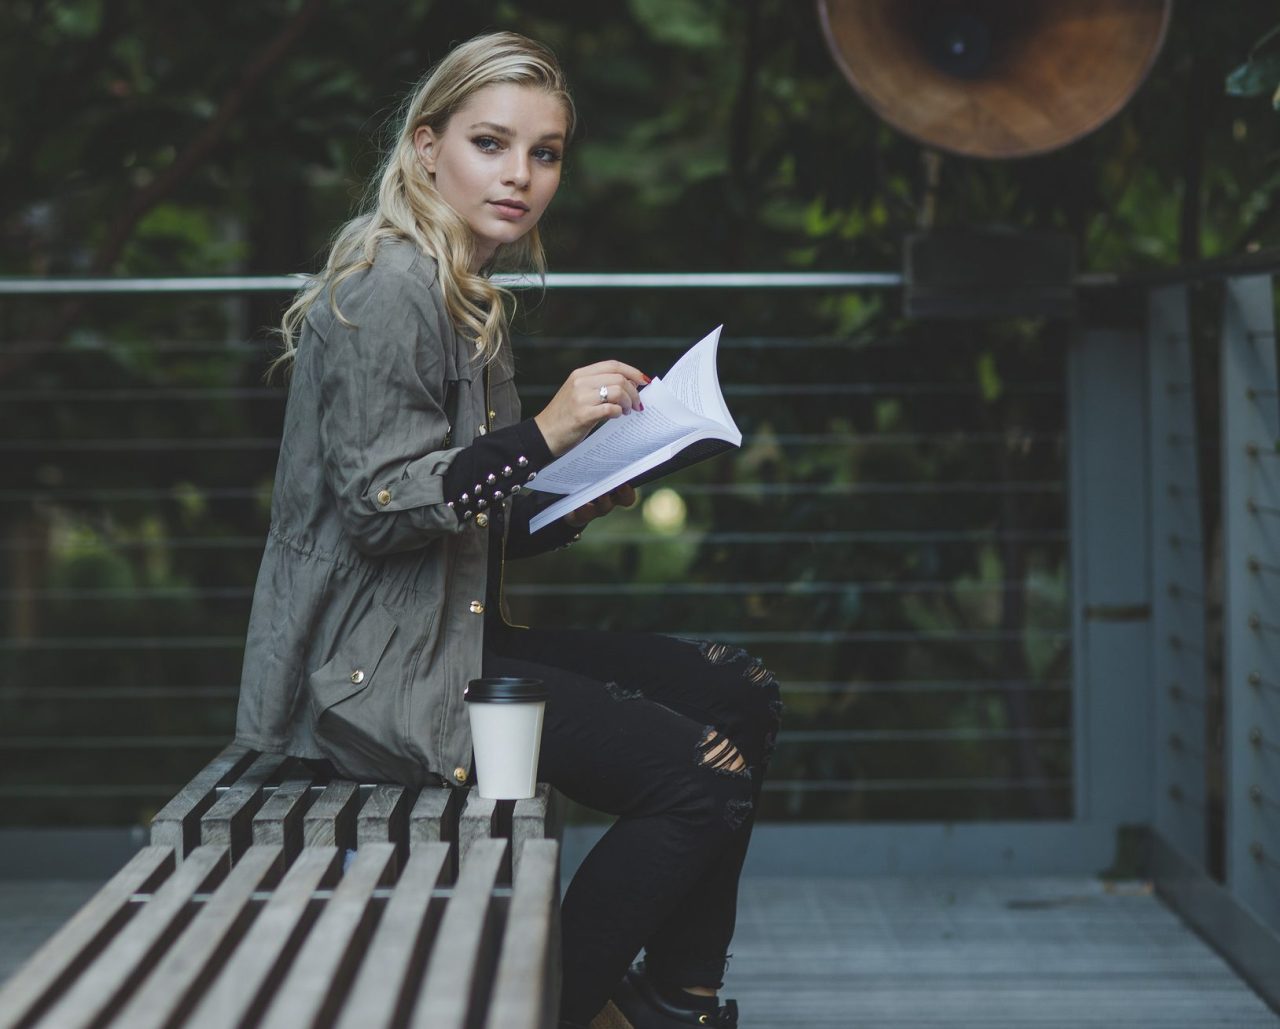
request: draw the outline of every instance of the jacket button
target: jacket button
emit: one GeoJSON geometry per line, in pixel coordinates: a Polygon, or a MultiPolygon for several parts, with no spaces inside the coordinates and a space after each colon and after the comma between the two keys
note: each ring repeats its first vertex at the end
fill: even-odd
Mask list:
{"type": "Polygon", "coordinates": [[[353,684],[358,684],[362,683],[365,677],[365,673],[360,669],[356,669],[350,674],[350,679],[353,684]]]}
{"type": "Polygon", "coordinates": [[[497,418],[497,414],[496,410],[490,409],[488,413],[489,418],[492,420],[497,418]]]}
{"type": "Polygon", "coordinates": [[[475,520],[475,526],[482,528],[487,527],[489,523],[489,516],[483,512],[476,515],[475,520]]]}
{"type": "Polygon", "coordinates": [[[378,503],[384,506],[390,503],[392,496],[391,492],[387,489],[383,489],[378,492],[377,497],[378,503]]]}
{"type": "Polygon", "coordinates": [[[476,614],[483,614],[485,609],[483,602],[476,600],[470,602],[469,608],[471,613],[476,614]]]}
{"type": "Polygon", "coordinates": [[[487,432],[487,425],[481,424],[478,428],[478,435],[485,435],[487,432]]]}
{"type": "Polygon", "coordinates": [[[467,769],[461,766],[459,766],[454,769],[454,777],[457,782],[464,783],[467,781],[467,769]]]}

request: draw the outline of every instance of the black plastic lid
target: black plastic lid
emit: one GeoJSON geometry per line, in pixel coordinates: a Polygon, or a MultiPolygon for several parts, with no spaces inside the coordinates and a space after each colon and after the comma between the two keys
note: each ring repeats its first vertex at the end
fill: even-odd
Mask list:
{"type": "Polygon", "coordinates": [[[523,703],[547,700],[549,693],[542,679],[533,678],[499,677],[472,679],[464,691],[464,700],[471,702],[504,703],[523,703]]]}

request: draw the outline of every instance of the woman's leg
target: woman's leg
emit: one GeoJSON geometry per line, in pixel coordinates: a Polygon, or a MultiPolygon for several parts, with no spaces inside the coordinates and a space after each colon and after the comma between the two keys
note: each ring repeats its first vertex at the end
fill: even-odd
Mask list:
{"type": "MultiPolygon", "coordinates": [[[[752,781],[746,772],[716,767],[716,760],[690,761],[703,735],[703,725],[634,692],[625,696],[617,686],[552,666],[486,653],[484,674],[532,676],[546,680],[550,695],[545,710],[538,776],[578,803],[620,816],[583,862],[565,894],[562,909],[563,980],[561,1018],[586,1024],[600,1011],[632,960],[742,827],[741,810],[751,802],[752,781]]],[[[730,758],[728,741],[719,740],[719,758],[730,758]]]]}
{"type": "Polygon", "coordinates": [[[702,725],[704,738],[713,733],[729,739],[747,762],[751,780],[750,805],[739,805],[741,827],[646,941],[646,967],[654,977],[673,985],[718,989],[722,984],[728,948],[736,925],[738,884],[769,760],[772,755],[783,709],[777,681],[761,662],[740,649],[722,644],[647,634],[557,630],[505,630],[494,641],[500,649],[605,681],[616,699],[638,692],[702,725]]]}

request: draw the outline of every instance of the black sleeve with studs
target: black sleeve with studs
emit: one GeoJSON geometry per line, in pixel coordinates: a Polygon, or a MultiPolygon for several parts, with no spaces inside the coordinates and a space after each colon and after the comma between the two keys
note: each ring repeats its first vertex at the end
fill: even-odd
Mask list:
{"type": "Polygon", "coordinates": [[[553,457],[536,423],[531,418],[480,436],[459,452],[444,476],[444,486],[447,502],[460,521],[473,523],[482,528],[488,525],[490,508],[505,498],[518,496],[553,457]]]}

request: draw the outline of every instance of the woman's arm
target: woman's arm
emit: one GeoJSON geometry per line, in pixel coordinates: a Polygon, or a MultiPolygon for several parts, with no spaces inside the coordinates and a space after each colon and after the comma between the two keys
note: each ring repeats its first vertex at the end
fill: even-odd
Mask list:
{"type": "Polygon", "coordinates": [[[444,405],[447,371],[445,346],[452,343],[452,332],[429,282],[389,264],[375,264],[340,302],[352,328],[334,320],[324,338],[314,338],[320,409],[319,429],[325,479],[336,501],[339,516],[355,547],[365,553],[382,554],[420,547],[438,536],[459,532],[464,527],[447,503],[444,477],[462,449],[443,446],[449,427],[444,405]]]}

